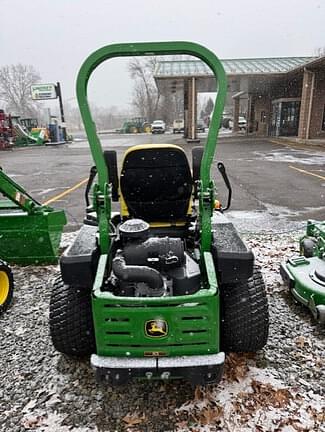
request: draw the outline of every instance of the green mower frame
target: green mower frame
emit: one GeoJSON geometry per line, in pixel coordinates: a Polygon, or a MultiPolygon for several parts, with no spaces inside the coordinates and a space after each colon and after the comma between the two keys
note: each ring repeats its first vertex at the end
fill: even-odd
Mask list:
{"type": "Polygon", "coordinates": [[[295,299],[309,308],[314,318],[325,325],[325,222],[320,222],[309,220],[307,224],[306,234],[300,240],[300,255],[291,258],[287,261],[282,263],[280,267],[280,272],[283,279],[286,283],[295,299]]]}
{"type": "Polygon", "coordinates": [[[204,61],[211,69],[218,81],[217,96],[213,113],[210,124],[209,132],[201,164],[200,199],[200,216],[202,229],[201,248],[202,253],[211,249],[211,218],[214,207],[214,194],[215,188],[210,176],[211,167],[217,143],[219,127],[222,117],[227,89],[227,82],[225,72],[221,63],[211,51],[197,44],[186,42],[158,42],[151,43],[117,44],[106,46],[96,51],[88,57],[80,69],[77,80],[77,97],[80,110],[92,154],[98,173],[98,182],[95,186],[94,193],[94,206],[98,214],[99,230],[99,246],[103,255],[107,255],[110,245],[109,221],[111,216],[111,197],[112,191],[109,181],[109,173],[105,161],[102,148],[90,110],[87,97],[87,90],[88,82],[92,72],[102,63],[110,58],[119,57],[154,55],[174,55],[183,54],[192,55],[204,61]]]}
{"type": "Polygon", "coordinates": [[[0,192],[5,198],[0,199],[0,257],[11,263],[22,265],[31,265],[54,264],[58,263],[59,247],[63,228],[67,221],[64,211],[40,204],[21,186],[6,174],[0,166],[0,192]]]}
{"type": "MultiPolygon", "coordinates": [[[[218,382],[221,377],[226,351],[256,351],[265,345],[268,333],[268,312],[264,283],[259,270],[254,267],[254,257],[241,240],[233,226],[220,211],[215,211],[215,186],[210,175],[227,88],[225,72],[218,58],[208,49],[190,42],[157,42],[107,45],[91,54],[82,65],[77,80],[77,96],[81,114],[96,167],[92,168],[87,193],[97,171],[97,180],[92,188],[93,200],[87,211],[85,222],[76,240],[61,258],[61,276],[53,286],[50,310],[50,330],[53,343],[57,350],[70,355],[91,354],[91,363],[100,378],[104,378],[112,384],[123,384],[133,377],[151,379],[186,378],[197,384],[218,382]],[[88,81],[95,68],[109,58],[131,56],[168,55],[175,54],[193,55],[206,63],[214,73],[217,83],[217,96],[205,149],[193,149],[193,169],[191,174],[185,153],[180,147],[169,145],[135,146],[126,156],[119,180],[114,152],[103,152],[90,111],[87,96],[88,81]],[[158,165],[158,178],[165,170],[172,174],[179,166],[169,166],[171,157],[180,161],[182,173],[187,179],[183,186],[190,188],[188,194],[199,203],[196,212],[186,204],[181,227],[175,215],[167,218],[169,223],[157,228],[152,213],[169,204],[168,200],[146,203],[147,210],[133,210],[129,196],[128,213],[115,214],[111,212],[111,200],[117,200],[124,186],[123,201],[128,193],[125,184],[127,175],[147,160],[158,165]],[[191,243],[193,247],[183,250],[191,243]]],[[[229,189],[228,208],[230,204],[231,189],[223,164],[219,162],[218,167],[229,189]]],[[[143,201],[134,204],[143,209],[143,201]]],[[[177,196],[177,203],[184,198],[177,196]]]]}

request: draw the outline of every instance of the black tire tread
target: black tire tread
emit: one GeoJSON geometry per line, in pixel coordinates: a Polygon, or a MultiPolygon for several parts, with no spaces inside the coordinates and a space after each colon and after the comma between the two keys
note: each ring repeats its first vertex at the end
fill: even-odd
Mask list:
{"type": "Polygon", "coordinates": [[[268,306],[264,281],[260,270],[255,266],[253,274],[246,282],[226,285],[220,287],[221,295],[221,348],[227,352],[255,352],[263,348],[267,342],[269,325],[269,319],[268,306]]]}
{"type": "Polygon", "coordinates": [[[84,356],[95,352],[95,341],[92,315],[90,290],[85,288],[67,285],[63,283],[60,275],[54,282],[51,295],[49,323],[50,325],[50,333],[53,345],[60,352],[68,355],[77,356],[84,356]]]}

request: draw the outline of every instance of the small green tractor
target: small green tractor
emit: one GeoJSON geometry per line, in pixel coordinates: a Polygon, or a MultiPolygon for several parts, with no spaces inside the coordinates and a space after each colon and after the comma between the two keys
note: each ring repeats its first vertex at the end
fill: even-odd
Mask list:
{"type": "Polygon", "coordinates": [[[149,122],[144,118],[140,117],[136,117],[125,121],[121,129],[120,128],[120,133],[124,134],[129,133],[147,133],[151,131],[151,126],[149,122]]]}
{"type": "MultiPolygon", "coordinates": [[[[253,253],[246,247],[233,226],[223,214],[222,206],[216,209],[215,185],[210,175],[227,88],[225,72],[218,58],[208,49],[190,42],[157,42],[108,45],[92,53],[81,67],[77,80],[78,101],[95,165],[91,170],[86,192],[87,211],[84,223],[75,240],[64,253],[60,262],[61,274],[54,283],[50,303],[50,331],[53,344],[58,351],[73,356],[91,355],[90,361],[98,378],[114,385],[127,383],[131,378],[146,379],[161,379],[184,378],[195,384],[217,383],[221,378],[226,352],[254,352],[263,348],[267,340],[269,320],[265,287],[260,270],[255,266],[253,253]],[[193,148],[191,164],[181,147],[169,144],[139,145],[127,149],[122,162],[118,168],[116,151],[112,150],[103,152],[91,115],[87,98],[87,84],[92,71],[104,61],[113,57],[192,54],[206,63],[216,76],[217,96],[206,146],[193,148]],[[120,201],[120,212],[111,212],[112,201],[120,201]]],[[[231,199],[231,188],[223,163],[217,165],[229,190],[227,209],[231,199]]]]}
{"type": "Polygon", "coordinates": [[[316,320],[325,325],[325,222],[317,222],[310,219],[307,223],[306,234],[300,240],[300,255],[293,257],[280,265],[280,272],[283,279],[287,284],[292,294],[297,301],[308,307],[316,320]]]}

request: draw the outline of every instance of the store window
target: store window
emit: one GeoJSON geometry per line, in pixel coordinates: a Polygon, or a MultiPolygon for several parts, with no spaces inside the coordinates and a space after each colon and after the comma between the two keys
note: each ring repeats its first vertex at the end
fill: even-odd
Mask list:
{"type": "Polygon", "coordinates": [[[283,102],[282,105],[279,136],[296,136],[298,133],[299,118],[300,108],[300,101],[290,101],[286,102],[283,102]]]}

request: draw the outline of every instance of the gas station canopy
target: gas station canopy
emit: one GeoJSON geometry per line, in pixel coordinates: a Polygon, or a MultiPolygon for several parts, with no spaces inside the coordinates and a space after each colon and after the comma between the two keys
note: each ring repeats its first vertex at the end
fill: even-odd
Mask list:
{"type": "MultiPolygon", "coordinates": [[[[247,133],[255,133],[263,135],[294,135],[310,137],[314,134],[319,134],[321,119],[318,121],[317,128],[304,126],[298,115],[300,108],[300,100],[306,101],[304,108],[309,113],[312,102],[312,97],[308,99],[302,97],[302,93],[305,87],[314,91],[313,81],[317,73],[318,85],[322,86],[325,81],[324,61],[325,57],[312,57],[304,56],[298,57],[252,58],[244,59],[223,59],[221,62],[228,78],[228,92],[226,105],[232,105],[234,120],[234,132],[236,132],[239,113],[243,112],[248,121],[247,133]],[[274,114],[278,106],[284,119],[291,118],[285,109],[295,110],[295,127],[273,131],[271,120],[278,117],[274,114]],[[308,72],[311,77],[309,82],[307,78],[308,72]],[[278,104],[282,102],[281,109],[278,104]],[[298,119],[299,121],[299,134],[298,131],[298,119]]],[[[158,60],[154,73],[156,84],[161,94],[173,93],[184,94],[184,108],[185,136],[189,141],[196,141],[197,93],[216,92],[216,84],[212,73],[207,65],[200,60],[191,58],[158,60]]],[[[325,109],[322,129],[325,134],[325,109]]],[[[318,110],[318,117],[323,116],[322,111],[318,110]]]]}
{"type": "MultiPolygon", "coordinates": [[[[223,66],[227,75],[241,75],[285,73],[307,63],[315,59],[315,57],[281,57],[279,58],[263,58],[241,59],[225,59],[221,60],[223,66]]],[[[212,76],[212,73],[208,66],[203,62],[199,60],[168,60],[166,61],[158,61],[154,74],[155,79],[164,78],[172,78],[199,77],[212,76]]]]}

